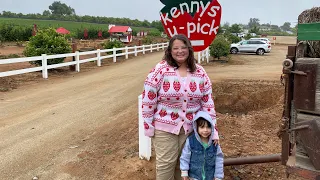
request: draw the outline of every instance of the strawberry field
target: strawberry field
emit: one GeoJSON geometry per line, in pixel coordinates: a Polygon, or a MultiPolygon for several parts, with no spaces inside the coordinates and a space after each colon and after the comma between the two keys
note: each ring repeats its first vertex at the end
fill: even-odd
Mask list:
{"type": "MultiPolygon", "coordinates": [[[[63,27],[70,31],[72,36],[78,39],[82,39],[84,34],[84,30],[87,29],[88,31],[88,38],[93,39],[98,38],[98,33],[100,29],[104,38],[109,37],[108,28],[108,24],[97,24],[93,23],[75,22],[66,21],[46,20],[25,19],[13,18],[4,18],[0,17],[0,41],[27,41],[32,35],[32,28],[35,23],[39,29],[47,28],[52,27],[54,28],[63,27]]],[[[130,27],[133,29],[133,33],[143,30],[153,32],[158,32],[158,30],[154,28],[134,27],[130,27]]]]}

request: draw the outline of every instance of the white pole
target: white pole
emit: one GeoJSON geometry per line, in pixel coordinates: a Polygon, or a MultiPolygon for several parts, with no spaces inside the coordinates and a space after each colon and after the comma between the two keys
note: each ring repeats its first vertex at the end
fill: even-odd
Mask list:
{"type": "Polygon", "coordinates": [[[201,64],[201,52],[198,52],[198,64],[201,64]]]}
{"type": "Polygon", "coordinates": [[[140,95],[139,97],[138,95],[138,99],[139,119],[139,155],[140,159],[147,159],[149,162],[151,155],[151,138],[148,137],[144,135],[144,121],[142,115],[142,95],[140,95]]]}
{"type": "Polygon", "coordinates": [[[76,58],[75,56],[76,64],[76,71],[79,72],[80,72],[80,58],[79,51],[76,51],[76,58]]]}
{"type": "Polygon", "coordinates": [[[98,53],[97,51],[97,60],[98,58],[97,62],[97,66],[99,66],[100,68],[101,64],[101,53],[100,49],[97,49],[98,53]]]}
{"type": "Polygon", "coordinates": [[[135,46],[135,56],[137,56],[137,46],[135,46]]]}
{"type": "Polygon", "coordinates": [[[42,54],[42,72],[43,78],[47,79],[48,77],[47,61],[47,59],[46,54],[42,54]]]}
{"type": "Polygon", "coordinates": [[[143,54],[145,54],[145,45],[141,46],[143,47],[143,54]]]}
{"type": "Polygon", "coordinates": [[[113,48],[113,62],[116,63],[116,48],[113,48]]]}
{"type": "Polygon", "coordinates": [[[126,52],[125,59],[128,59],[128,47],[126,45],[125,50],[125,54],[126,52]]]}
{"type": "Polygon", "coordinates": [[[152,54],[153,50],[153,44],[151,44],[150,51],[152,54]]]}

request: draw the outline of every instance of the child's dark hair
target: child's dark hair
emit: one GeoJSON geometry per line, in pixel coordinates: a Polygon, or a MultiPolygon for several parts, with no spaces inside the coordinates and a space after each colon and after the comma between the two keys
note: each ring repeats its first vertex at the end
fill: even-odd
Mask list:
{"type": "Polygon", "coordinates": [[[211,127],[211,123],[205,119],[201,117],[197,119],[196,122],[197,122],[196,125],[197,123],[197,128],[202,127],[204,127],[206,124],[210,129],[211,127]]]}

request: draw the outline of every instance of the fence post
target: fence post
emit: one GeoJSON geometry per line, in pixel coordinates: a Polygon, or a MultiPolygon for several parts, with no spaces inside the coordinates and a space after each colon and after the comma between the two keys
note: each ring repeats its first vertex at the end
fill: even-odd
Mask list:
{"type": "Polygon", "coordinates": [[[101,64],[101,53],[100,49],[97,49],[98,53],[97,51],[97,60],[98,58],[97,62],[97,66],[99,66],[100,68],[101,64]]]}
{"type": "Polygon", "coordinates": [[[198,52],[198,64],[201,64],[201,52],[198,52]]]}
{"type": "Polygon", "coordinates": [[[136,57],[138,52],[137,51],[137,46],[135,46],[134,50],[135,48],[135,55],[136,57]]]}
{"type": "Polygon", "coordinates": [[[47,61],[47,59],[46,54],[42,54],[42,74],[43,78],[47,79],[48,77],[47,61]]]}
{"type": "Polygon", "coordinates": [[[76,63],[76,71],[79,72],[80,72],[80,58],[79,51],[76,51],[76,55],[75,59],[76,63]]]}
{"type": "Polygon", "coordinates": [[[159,51],[159,44],[157,42],[157,51],[159,51]]]}
{"type": "Polygon", "coordinates": [[[126,56],[125,54],[125,59],[128,59],[128,48],[129,47],[125,46],[125,50],[126,56]]]}
{"type": "Polygon", "coordinates": [[[164,50],[165,43],[162,43],[162,50],[164,50]]]}
{"type": "Polygon", "coordinates": [[[208,46],[206,53],[207,63],[209,63],[209,59],[210,55],[209,52],[209,48],[208,46]]]}
{"type": "Polygon", "coordinates": [[[115,64],[116,60],[116,48],[114,46],[113,51],[113,61],[115,64]]]}
{"type": "Polygon", "coordinates": [[[151,44],[150,51],[152,54],[153,50],[153,46],[152,48],[153,44],[151,44]]]}
{"type": "Polygon", "coordinates": [[[144,159],[144,158],[148,160],[149,162],[151,155],[151,138],[144,135],[144,121],[142,115],[142,95],[138,96],[138,102],[139,122],[139,155],[140,159],[144,159]]]}
{"type": "Polygon", "coordinates": [[[142,45],[143,49],[143,54],[145,54],[145,45],[142,45]]]}

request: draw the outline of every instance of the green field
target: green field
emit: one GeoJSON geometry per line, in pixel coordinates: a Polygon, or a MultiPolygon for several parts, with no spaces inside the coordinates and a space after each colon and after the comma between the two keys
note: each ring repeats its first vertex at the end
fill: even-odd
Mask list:
{"type": "MultiPolygon", "coordinates": [[[[32,27],[34,25],[32,24],[37,24],[38,28],[43,28],[52,27],[54,28],[63,27],[71,31],[75,31],[78,29],[82,29],[86,28],[90,29],[94,28],[95,29],[108,30],[108,24],[97,24],[93,23],[77,22],[64,21],[48,20],[25,19],[13,18],[4,18],[0,17],[0,24],[4,24],[5,23],[10,24],[14,24],[24,26],[28,26],[32,27]]],[[[134,27],[131,27],[134,31],[147,30],[157,30],[154,28],[134,27]]]]}

